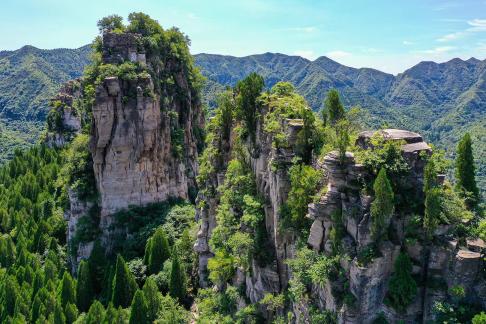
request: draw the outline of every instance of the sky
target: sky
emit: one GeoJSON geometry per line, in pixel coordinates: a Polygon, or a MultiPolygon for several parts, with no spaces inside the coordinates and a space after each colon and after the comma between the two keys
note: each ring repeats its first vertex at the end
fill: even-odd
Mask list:
{"type": "Polygon", "coordinates": [[[340,63],[354,67],[369,67],[395,74],[402,72],[421,61],[444,62],[456,57],[486,59],[486,0],[323,0],[319,1],[303,0],[214,0],[179,0],[175,1],[149,0],[0,0],[0,50],[15,50],[27,44],[46,49],[63,47],[76,48],[91,42],[98,33],[96,22],[105,15],[116,14],[127,17],[130,12],[139,11],[147,13],[165,28],[176,26],[191,38],[191,52],[241,56],[271,52],[302,56],[312,60],[324,55],[340,63]]]}

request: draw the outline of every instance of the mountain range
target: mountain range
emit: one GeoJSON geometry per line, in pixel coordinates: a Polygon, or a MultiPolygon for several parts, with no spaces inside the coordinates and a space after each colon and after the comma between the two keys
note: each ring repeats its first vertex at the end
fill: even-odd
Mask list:
{"type": "MultiPolygon", "coordinates": [[[[210,107],[214,106],[216,94],[227,86],[234,86],[236,82],[252,72],[256,72],[264,77],[268,89],[279,81],[290,81],[315,111],[321,109],[327,90],[337,88],[346,107],[360,105],[366,113],[366,123],[373,128],[385,123],[394,127],[404,128],[422,133],[428,141],[446,149],[449,155],[453,153],[458,137],[466,131],[470,132],[474,141],[480,186],[483,190],[486,186],[486,111],[486,62],[473,58],[465,61],[457,58],[444,63],[422,62],[396,76],[373,69],[347,67],[324,56],[312,61],[300,57],[274,53],[267,53],[242,57],[207,54],[194,55],[196,64],[207,79],[202,95],[210,107]]],[[[0,142],[0,159],[9,157],[14,147],[29,145],[39,134],[48,109],[47,102],[56,92],[61,83],[80,76],[85,66],[89,63],[91,48],[87,45],[77,49],[65,49],[43,50],[27,45],[17,51],[0,51],[0,142]]]]}

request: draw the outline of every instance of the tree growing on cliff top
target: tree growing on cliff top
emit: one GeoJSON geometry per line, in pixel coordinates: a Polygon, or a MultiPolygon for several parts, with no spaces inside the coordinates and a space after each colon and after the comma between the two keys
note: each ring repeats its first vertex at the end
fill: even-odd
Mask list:
{"type": "Polygon", "coordinates": [[[112,297],[111,300],[115,307],[121,306],[122,307],[128,307],[131,303],[134,294],[138,287],[136,283],[135,279],[129,270],[123,258],[119,254],[117,257],[115,275],[113,279],[112,297]]]}
{"type": "Polygon", "coordinates": [[[122,31],[126,28],[125,27],[123,23],[123,19],[121,16],[114,14],[116,15],[111,15],[104,17],[97,22],[97,24],[100,34],[102,34],[108,32],[118,31],[122,31]]]}
{"type": "Polygon", "coordinates": [[[477,206],[479,198],[479,192],[475,178],[475,167],[472,149],[472,142],[469,133],[466,133],[460,141],[457,148],[456,167],[455,175],[456,179],[456,187],[463,195],[466,199],[469,208],[473,208],[477,206]]]}
{"type": "Polygon", "coordinates": [[[394,195],[392,187],[387,175],[386,168],[381,168],[375,181],[373,187],[375,198],[372,203],[370,208],[371,218],[371,229],[374,240],[380,239],[386,232],[389,221],[394,211],[394,195]]]}
{"type": "Polygon", "coordinates": [[[237,117],[245,122],[246,129],[252,141],[256,140],[255,139],[256,125],[258,113],[258,105],[257,100],[264,87],[264,78],[256,73],[251,73],[244,79],[238,82],[236,86],[237,98],[237,117]]]}
{"type": "Polygon", "coordinates": [[[322,112],[323,118],[325,123],[329,122],[332,125],[336,124],[337,121],[345,117],[345,112],[344,107],[340,100],[339,93],[336,89],[332,89],[328,91],[324,104],[324,109],[322,112]]]}

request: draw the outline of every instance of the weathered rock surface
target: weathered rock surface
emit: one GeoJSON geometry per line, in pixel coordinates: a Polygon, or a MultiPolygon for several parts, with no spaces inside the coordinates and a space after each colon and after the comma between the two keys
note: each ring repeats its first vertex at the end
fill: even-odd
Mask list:
{"type": "MultiPolygon", "coordinates": [[[[160,89],[155,88],[151,77],[148,73],[134,80],[124,80],[117,77],[108,77],[97,87],[93,109],[93,123],[90,149],[93,157],[94,170],[100,195],[102,227],[109,225],[109,215],[130,205],[142,205],[167,199],[171,197],[189,198],[189,192],[195,188],[195,177],[197,170],[197,141],[194,129],[203,127],[203,118],[199,99],[189,86],[183,71],[174,72],[174,77],[184,95],[162,93],[160,89]],[[183,132],[183,152],[181,157],[174,154],[174,132],[183,132]]],[[[103,36],[103,62],[108,63],[120,63],[127,61],[145,64],[145,54],[138,41],[138,35],[125,33],[121,34],[108,33],[103,36]]]]}

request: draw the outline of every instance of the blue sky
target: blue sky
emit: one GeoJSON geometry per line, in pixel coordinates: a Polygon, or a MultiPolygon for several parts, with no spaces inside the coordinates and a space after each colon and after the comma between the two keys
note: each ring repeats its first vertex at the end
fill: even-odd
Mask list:
{"type": "Polygon", "coordinates": [[[78,47],[90,42],[97,33],[96,21],[102,17],[114,13],[125,16],[134,11],[143,11],[159,21],[165,27],[177,26],[192,39],[191,53],[213,53],[240,56],[269,52],[277,52],[294,55],[299,55],[312,59],[325,55],[341,63],[355,67],[370,67],[396,74],[423,60],[446,61],[455,57],[467,59],[473,56],[480,59],[486,59],[486,0],[325,0],[319,1],[303,0],[299,1],[283,0],[228,0],[222,1],[182,0],[173,1],[155,0],[122,0],[112,1],[96,0],[1,0],[0,5],[0,50],[13,50],[27,44],[42,48],[78,47]]]}

